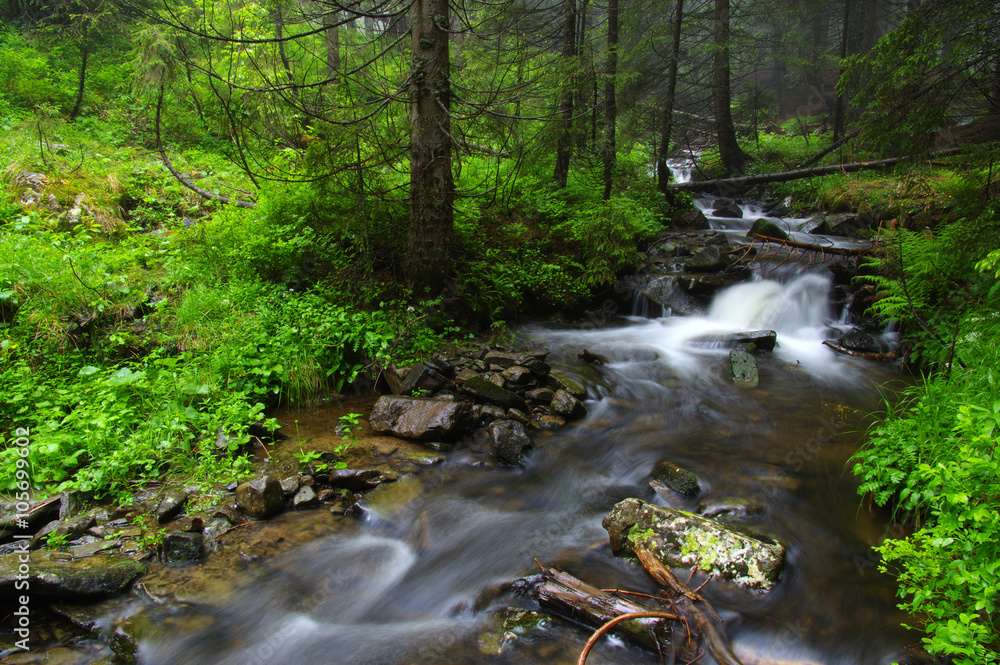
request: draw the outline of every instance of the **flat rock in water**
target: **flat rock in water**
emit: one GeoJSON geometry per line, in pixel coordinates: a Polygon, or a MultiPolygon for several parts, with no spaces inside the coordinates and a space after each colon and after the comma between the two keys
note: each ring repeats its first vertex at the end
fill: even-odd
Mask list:
{"type": "Polygon", "coordinates": [[[715,245],[711,245],[702,249],[695,254],[684,263],[684,270],[690,272],[713,272],[725,269],[730,262],[723,255],[719,247],[715,245]]]}
{"type": "Polygon", "coordinates": [[[708,334],[699,336],[690,340],[688,344],[692,346],[707,348],[730,349],[740,344],[753,344],[756,350],[770,352],[776,347],[776,332],[772,330],[757,330],[730,334],[708,334]]]}
{"type": "Polygon", "coordinates": [[[667,568],[687,568],[694,567],[753,591],[769,591],[777,581],[784,559],[784,548],[775,542],[751,536],[710,519],[680,510],[656,506],[631,498],[618,503],[605,517],[602,524],[608,532],[614,554],[622,556],[633,556],[633,547],[638,546],[651,551],[667,568]]]}
{"type": "Polygon", "coordinates": [[[124,591],[134,579],[145,572],[145,566],[131,559],[110,554],[100,554],[71,561],[53,559],[50,552],[32,552],[27,563],[19,561],[20,554],[0,555],[0,591],[15,593],[15,583],[21,575],[25,575],[31,593],[68,598],[93,598],[114,595],[124,591]]]}
{"type": "Polygon", "coordinates": [[[369,420],[372,427],[376,432],[393,434],[404,438],[416,440],[439,440],[456,438],[467,432],[472,424],[471,407],[466,403],[397,396],[383,396],[376,402],[369,420]]]}
{"type": "Polygon", "coordinates": [[[743,217],[743,212],[741,208],[734,203],[730,202],[731,203],[726,203],[714,209],[713,216],[717,217],[738,219],[743,217]]]}
{"type": "Polygon", "coordinates": [[[204,538],[202,533],[194,532],[171,531],[163,535],[162,548],[164,562],[169,566],[179,566],[186,565],[200,561],[204,554],[204,538]]]}

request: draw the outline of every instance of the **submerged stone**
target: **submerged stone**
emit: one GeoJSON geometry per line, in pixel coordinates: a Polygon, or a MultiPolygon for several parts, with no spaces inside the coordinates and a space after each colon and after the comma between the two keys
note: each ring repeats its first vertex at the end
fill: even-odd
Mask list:
{"type": "Polygon", "coordinates": [[[731,373],[732,378],[737,384],[750,387],[758,385],[759,381],[759,372],[757,360],[750,352],[746,344],[737,344],[730,352],[729,357],[731,373]]]}
{"type": "Polygon", "coordinates": [[[633,548],[638,546],[648,550],[668,568],[694,567],[748,589],[758,591],[770,591],[778,579],[784,558],[784,549],[780,544],[747,534],[712,520],[680,510],[655,506],[631,497],[620,502],[605,516],[602,525],[608,531],[613,552],[620,556],[634,556],[633,548]]]}
{"type": "Polygon", "coordinates": [[[586,416],[586,409],[578,399],[566,391],[561,389],[555,392],[550,404],[553,414],[569,419],[577,419],[586,416]]]}
{"type": "Polygon", "coordinates": [[[664,495],[666,491],[672,491],[687,496],[697,496],[701,490],[697,477],[694,473],[667,460],[663,460],[656,465],[651,474],[650,486],[661,496],[668,497],[664,495]]]}

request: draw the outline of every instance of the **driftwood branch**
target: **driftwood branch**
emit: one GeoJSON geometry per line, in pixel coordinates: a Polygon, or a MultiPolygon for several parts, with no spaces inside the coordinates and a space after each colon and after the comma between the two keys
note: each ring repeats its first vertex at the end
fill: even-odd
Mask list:
{"type": "MultiPolygon", "coordinates": [[[[797,169],[776,173],[680,183],[671,183],[667,189],[689,191],[703,191],[716,189],[737,190],[754,185],[829,175],[835,173],[849,173],[890,167],[915,156],[906,156],[872,161],[797,169]]],[[[927,157],[935,157],[953,155],[962,152],[962,148],[953,148],[932,153],[927,157]]]]}
{"type": "Polygon", "coordinates": [[[251,208],[256,206],[255,202],[218,195],[197,186],[184,177],[172,164],[166,154],[161,135],[161,113],[164,95],[164,88],[161,84],[155,115],[155,129],[157,149],[164,165],[167,169],[181,184],[204,198],[211,200],[217,200],[225,204],[235,203],[238,207],[251,208]]]}
{"type": "Polygon", "coordinates": [[[753,240],[759,240],[764,242],[775,243],[793,248],[826,253],[834,255],[847,256],[856,256],[865,254],[869,252],[871,248],[842,248],[812,243],[807,243],[795,241],[788,239],[781,240],[758,234],[750,236],[753,240]]]}
{"type": "Polygon", "coordinates": [[[679,580],[651,553],[643,548],[635,547],[633,550],[641,566],[652,579],[676,598],[674,602],[674,610],[684,617],[704,639],[707,650],[720,665],[742,665],[730,646],[727,638],[719,625],[720,621],[718,616],[708,603],[679,580]]]}
{"type": "Polygon", "coordinates": [[[845,347],[833,340],[823,340],[823,344],[837,352],[852,357],[875,361],[891,360],[897,358],[897,352],[893,351],[884,353],[864,352],[851,349],[845,347]]]}
{"type": "MultiPolygon", "coordinates": [[[[542,568],[542,582],[535,589],[532,596],[544,610],[556,616],[597,629],[618,617],[626,615],[637,615],[655,611],[662,614],[663,608],[650,607],[631,599],[624,598],[611,591],[604,591],[590,585],[564,572],[542,568]]],[[[666,618],[638,617],[628,620],[624,619],[615,626],[615,632],[625,639],[639,646],[652,651],[659,651],[666,642],[666,633],[663,629],[666,618]]],[[[695,656],[693,650],[682,650],[689,660],[695,656]]]]}
{"type": "Polygon", "coordinates": [[[585,644],[578,658],[577,665],[585,665],[586,659],[590,651],[600,638],[617,624],[630,619],[647,618],[653,618],[679,620],[679,615],[663,612],[636,612],[621,615],[610,620],[604,624],[596,631],[592,635],[585,644]]]}

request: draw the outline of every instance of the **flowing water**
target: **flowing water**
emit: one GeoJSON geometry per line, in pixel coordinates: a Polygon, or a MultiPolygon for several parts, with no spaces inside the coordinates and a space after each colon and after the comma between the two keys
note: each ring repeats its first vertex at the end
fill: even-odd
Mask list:
{"type": "MultiPolygon", "coordinates": [[[[915,636],[903,634],[890,580],[875,572],[873,546],[884,532],[884,517],[862,508],[846,463],[865,427],[858,414],[879,406],[878,384],[899,378],[888,368],[836,355],[821,344],[839,315],[829,304],[830,281],[820,272],[803,272],[781,282],[760,279],[720,292],[704,315],[658,319],[624,318],[606,326],[524,330],[529,346],[551,350],[551,364],[590,383],[587,417],[558,431],[535,434],[536,448],[523,469],[494,469],[479,439],[459,444],[442,465],[420,469],[404,482],[409,501],[389,502],[360,523],[275,558],[261,577],[210,607],[194,608],[200,628],[176,629],[141,646],[140,661],[145,664],[490,663],[574,663],[587,634],[560,622],[514,641],[499,656],[482,647],[481,637],[492,628],[490,607],[513,604],[532,607],[529,599],[502,597],[473,612],[477,597],[490,586],[538,571],[535,562],[559,567],[597,586],[653,592],[655,587],[635,565],[613,558],[600,520],[619,499],[635,497],[688,510],[713,512],[740,505],[756,507],[736,522],[774,537],[787,546],[787,563],[778,586],[766,595],[754,595],[710,583],[704,592],[722,614],[737,651],[748,662],[789,662],[860,665],[890,663],[915,636]],[[760,359],[761,384],[753,389],[735,387],[728,375],[727,351],[704,341],[711,336],[761,327],[777,330],[779,347],[760,359]],[[647,485],[653,465],[664,458],[697,473],[702,496],[658,498],[647,485]],[[595,368],[575,360],[581,348],[607,357],[609,363],[595,368]]],[[[588,663],[659,663],[659,657],[606,638],[588,663]]]]}

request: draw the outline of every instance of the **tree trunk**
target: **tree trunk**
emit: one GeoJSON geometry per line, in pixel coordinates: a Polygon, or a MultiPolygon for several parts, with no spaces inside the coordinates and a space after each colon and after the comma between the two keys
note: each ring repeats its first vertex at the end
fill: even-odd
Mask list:
{"type": "Polygon", "coordinates": [[[738,145],[731,113],[730,61],[729,54],[730,13],[729,0],[715,0],[714,22],[715,26],[713,76],[713,98],[715,114],[715,128],[721,159],[728,175],[742,174],[747,158],[738,145]]]}
{"type": "Polygon", "coordinates": [[[69,115],[70,119],[75,119],[79,114],[82,107],[82,102],[84,94],[87,69],[89,54],[89,42],[87,38],[87,29],[85,25],[83,29],[81,63],[79,71],[77,95],[72,109],[69,115]]]}
{"type": "Polygon", "coordinates": [[[323,15],[323,24],[327,28],[324,34],[324,39],[326,47],[326,74],[331,83],[338,83],[337,74],[340,68],[340,46],[339,39],[338,12],[331,12],[323,15]]]}
{"type": "Polygon", "coordinates": [[[436,296],[450,270],[450,254],[453,232],[453,210],[454,186],[451,166],[449,40],[447,29],[449,24],[449,0],[415,0],[412,6],[411,37],[410,131],[410,213],[406,267],[407,279],[417,297],[424,297],[426,289],[436,296]]]}
{"type": "Polygon", "coordinates": [[[554,179],[558,187],[563,188],[567,185],[568,175],[573,146],[572,133],[572,126],[574,110],[574,76],[570,75],[573,70],[576,51],[576,11],[575,0],[564,0],[564,15],[562,59],[565,70],[560,108],[560,133],[557,141],[554,179]]]}
{"type": "Polygon", "coordinates": [[[323,39],[326,43],[326,77],[333,83],[337,83],[337,72],[340,71],[340,29],[338,12],[332,12],[323,15],[323,25],[326,26],[326,31],[323,35],[323,39]]]}
{"type": "Polygon", "coordinates": [[[672,122],[675,100],[681,37],[681,30],[683,14],[683,0],[676,0],[676,14],[673,26],[671,56],[668,72],[667,90],[664,105],[657,170],[658,186],[659,191],[665,194],[670,181],[670,172],[666,163],[669,151],[673,124],[672,122]]]}
{"type": "Polygon", "coordinates": [[[295,96],[295,81],[290,62],[285,51],[285,43],[283,40],[284,19],[281,5],[277,5],[272,11],[272,17],[275,27],[275,36],[277,40],[277,49],[287,83],[290,87],[289,94],[295,96]]]}
{"type": "MultiPolygon", "coordinates": [[[[847,102],[848,93],[843,91],[838,94],[835,115],[833,140],[835,144],[844,133],[847,102]]],[[[853,0],[845,0],[845,4],[842,35],[840,49],[840,57],[841,61],[847,56],[849,35],[851,19],[851,5],[853,0]]]]}
{"type": "Polygon", "coordinates": [[[616,133],[617,109],[616,90],[618,54],[619,12],[618,0],[609,0],[608,7],[608,50],[606,70],[605,96],[606,100],[605,113],[605,136],[603,148],[603,178],[604,182],[603,201],[609,200],[612,189],[614,172],[616,164],[616,133]]]}

